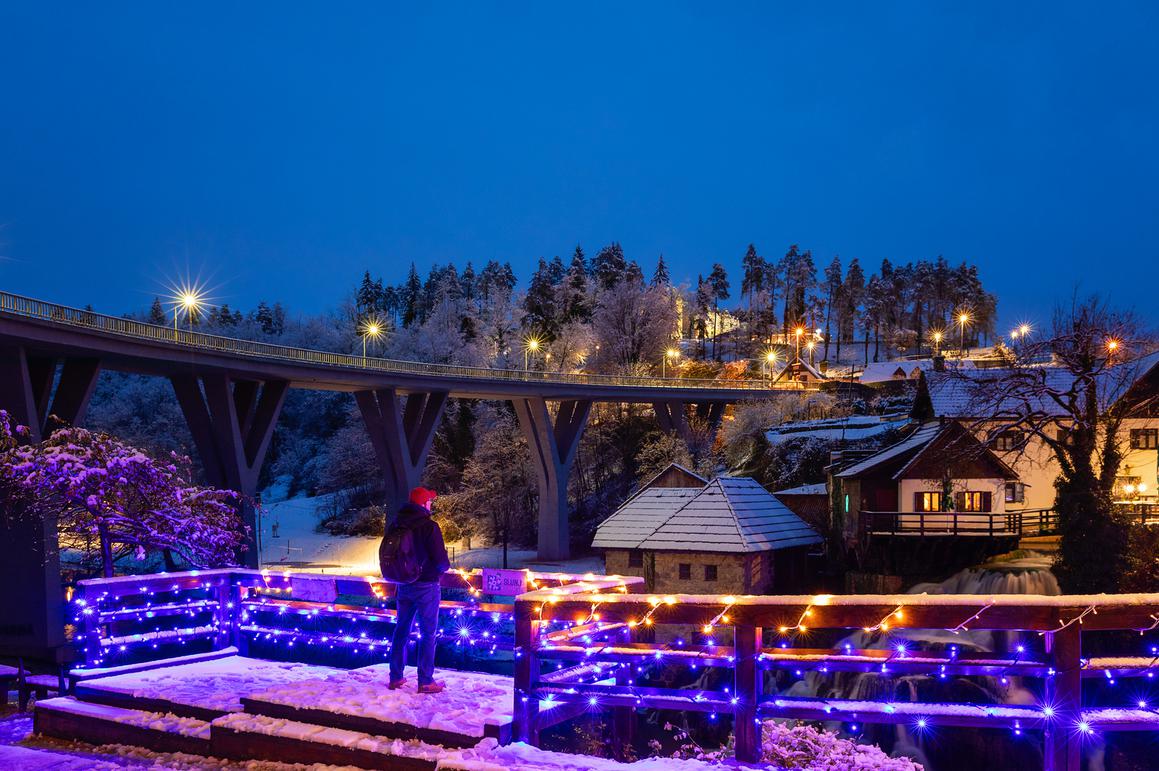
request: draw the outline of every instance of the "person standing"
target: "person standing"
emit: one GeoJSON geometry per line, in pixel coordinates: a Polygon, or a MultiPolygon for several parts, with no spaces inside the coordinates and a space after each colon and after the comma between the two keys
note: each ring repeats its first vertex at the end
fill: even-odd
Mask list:
{"type": "Polygon", "coordinates": [[[434,665],[440,596],[440,578],[450,565],[441,529],[431,516],[431,505],[437,494],[429,489],[418,487],[411,491],[408,502],[401,507],[393,523],[387,531],[380,547],[380,562],[384,578],[397,584],[397,620],[391,648],[389,689],[395,690],[407,683],[404,674],[410,631],[417,616],[420,637],[417,647],[417,692],[429,694],[442,692],[444,685],[434,682],[434,665]]]}

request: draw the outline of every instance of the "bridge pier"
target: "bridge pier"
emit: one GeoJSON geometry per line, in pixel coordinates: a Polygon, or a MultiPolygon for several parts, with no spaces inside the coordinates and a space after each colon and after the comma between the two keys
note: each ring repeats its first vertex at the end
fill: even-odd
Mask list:
{"type": "Polygon", "coordinates": [[[28,442],[39,442],[60,425],[74,425],[83,420],[100,370],[99,361],[94,358],[66,358],[62,361],[57,358],[32,354],[24,346],[2,346],[0,350],[0,407],[8,411],[14,423],[27,426],[30,432],[28,442]]]}
{"type": "Polygon", "coordinates": [[[253,501],[257,494],[259,476],[288,387],[288,382],[281,380],[262,381],[238,379],[219,373],[202,375],[172,375],[170,379],[194,441],[209,484],[215,487],[233,490],[242,496],[240,508],[244,524],[251,530],[244,559],[245,567],[257,568],[259,564],[256,514],[253,501]]]}
{"type": "MultiPolygon", "coordinates": [[[[658,400],[653,402],[653,408],[662,431],[677,434],[687,442],[692,439],[692,430],[688,418],[685,400],[658,400]]],[[[725,402],[713,401],[711,402],[699,402],[694,404],[694,413],[698,421],[704,423],[714,434],[722,421],[725,402]]]]}
{"type": "Polygon", "coordinates": [[[527,442],[536,476],[539,498],[538,554],[540,560],[566,560],[570,554],[567,489],[568,480],[580,439],[590,414],[592,400],[562,400],[554,422],[544,399],[539,397],[512,399],[519,423],[527,442]]]}
{"type": "Polygon", "coordinates": [[[389,517],[393,515],[407,499],[411,489],[419,485],[433,438],[449,394],[445,391],[411,392],[404,399],[395,387],[355,392],[355,399],[367,428],[379,464],[384,476],[389,517]]]}

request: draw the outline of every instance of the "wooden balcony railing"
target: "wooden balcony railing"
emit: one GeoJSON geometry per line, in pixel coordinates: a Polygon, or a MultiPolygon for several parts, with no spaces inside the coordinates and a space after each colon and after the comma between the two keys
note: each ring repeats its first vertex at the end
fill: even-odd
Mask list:
{"type": "Polygon", "coordinates": [[[859,513],[864,536],[971,536],[976,537],[1031,536],[1057,533],[1058,523],[1057,513],[1052,509],[1025,509],[1001,513],[991,512],[895,512],[863,511],[859,513]]]}

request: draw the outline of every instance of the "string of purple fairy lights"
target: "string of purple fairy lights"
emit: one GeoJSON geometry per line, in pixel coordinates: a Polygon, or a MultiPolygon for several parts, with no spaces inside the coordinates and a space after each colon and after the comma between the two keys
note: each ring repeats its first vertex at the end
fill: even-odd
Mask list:
{"type": "MultiPolygon", "coordinates": [[[[142,580],[136,591],[76,597],[74,621],[85,627],[85,668],[103,667],[145,649],[153,651],[226,637],[232,626],[251,643],[281,645],[287,652],[300,646],[374,656],[389,656],[394,617],[387,607],[339,608],[331,603],[309,608],[289,606],[290,589],[271,586],[244,586],[238,605],[211,596],[229,586],[224,581],[207,579],[193,584],[166,584],[156,579],[142,580]],[[353,627],[324,630],[306,628],[320,620],[349,622],[353,627]],[[123,634],[104,633],[114,625],[138,628],[123,634]],[[380,633],[362,627],[389,624],[380,633]]],[[[490,657],[513,650],[514,613],[479,607],[480,593],[465,576],[467,603],[445,608],[438,636],[442,645],[490,657]]],[[[660,647],[632,656],[632,662],[603,662],[596,678],[627,667],[636,680],[650,678],[655,669],[681,659],[692,672],[698,668],[697,657],[709,660],[704,666],[735,666],[735,657],[718,648],[713,634],[716,624],[728,624],[728,613],[737,598],[721,598],[722,610],[702,629],[705,654],[687,649],[687,642],[679,636],[660,647]]],[[[574,648],[577,640],[584,650],[580,663],[616,650],[615,637],[658,622],[656,614],[672,604],[661,600],[640,621],[600,626],[597,601],[585,618],[548,620],[564,637],[562,647],[547,641],[537,653],[550,661],[553,648],[574,648]],[[592,623],[594,628],[572,638],[567,631],[592,623]]],[[[886,660],[864,661],[885,676],[905,673],[914,663],[936,667],[929,674],[943,681],[962,668],[959,645],[949,645],[943,659],[911,649],[910,640],[892,641],[886,660]]],[[[1105,685],[1113,687],[1119,678],[1142,678],[1152,681],[1159,666],[1159,646],[1147,643],[1148,655],[1131,659],[1129,664],[1100,667],[1087,658],[1082,668],[1103,673],[1105,685]]],[[[1057,672],[1035,662],[1024,643],[1018,643],[1010,659],[995,663],[995,679],[1004,686],[1015,672],[1051,680],[1057,672]]],[[[828,674],[833,658],[818,657],[786,663],[759,651],[755,659],[763,669],[789,669],[800,679],[810,672],[828,674]]],[[[809,605],[794,626],[780,626],[779,650],[792,650],[794,642],[808,633],[809,605]]],[[[889,635],[904,618],[905,606],[899,606],[876,623],[861,630],[869,635],[889,635]]],[[[991,602],[945,632],[965,633],[993,606],[991,602]]],[[[1032,713],[1042,727],[1060,718],[1054,706],[1044,702],[1032,713]]],[[[1132,695],[1130,707],[1159,716],[1148,695],[1140,691],[1132,695]]],[[[1098,610],[1093,604],[1072,618],[1060,620],[1056,632],[1077,624],[1098,610]]],[[[936,725],[936,715],[914,715],[913,726],[924,731],[936,725]]],[[[999,705],[972,705],[983,715],[994,716],[1009,710],[999,705]]],[[[1082,734],[1092,734],[1096,728],[1080,714],[1073,729],[1082,734]]],[[[842,714],[841,700],[822,700],[826,713],[842,714]]],[[[647,702],[627,683],[621,690],[643,707],[647,702]]],[[[1153,624],[1137,630],[1143,636],[1159,628],[1159,614],[1150,614],[1153,624]]],[[[1015,719],[1010,727],[1015,736],[1024,733],[1023,721],[1015,719]]],[[[857,656],[848,642],[833,655],[857,656]]],[[[893,715],[902,705],[885,703],[881,710],[893,715]]],[[[585,696],[589,708],[599,708],[599,696],[585,696]]],[[[848,732],[858,734],[859,723],[849,723],[848,732]]],[[[548,704],[563,704],[552,696],[548,704]]]]}

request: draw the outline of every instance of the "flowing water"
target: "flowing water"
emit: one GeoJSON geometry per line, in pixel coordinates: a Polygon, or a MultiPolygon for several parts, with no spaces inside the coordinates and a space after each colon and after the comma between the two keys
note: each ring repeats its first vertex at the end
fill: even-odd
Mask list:
{"type": "MultiPolygon", "coordinates": [[[[885,676],[878,673],[824,673],[813,671],[784,691],[786,696],[904,702],[909,701],[981,702],[1016,704],[1034,704],[1035,696],[1020,684],[1018,677],[956,677],[943,679],[928,675],[885,676]]],[[[911,594],[1033,594],[1053,596],[1061,593],[1054,575],[1050,571],[1052,558],[1034,552],[1017,551],[996,558],[984,564],[964,570],[939,583],[920,583],[907,590],[911,594]]],[[[1019,640],[1019,633],[994,633],[986,631],[906,630],[894,634],[856,632],[838,643],[838,647],[849,646],[855,649],[893,649],[904,643],[909,650],[944,651],[955,645],[961,653],[1013,651],[1019,640]]],[[[913,758],[932,771],[924,750],[925,736],[910,725],[894,726],[896,733],[893,751],[913,758]]],[[[840,731],[840,723],[831,727],[840,731]]]]}

